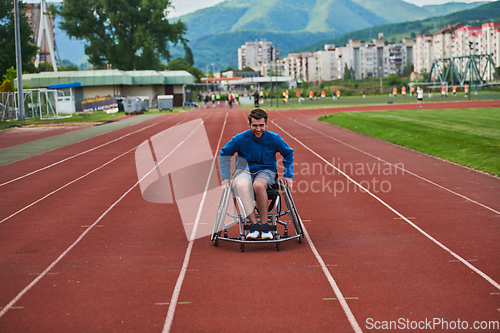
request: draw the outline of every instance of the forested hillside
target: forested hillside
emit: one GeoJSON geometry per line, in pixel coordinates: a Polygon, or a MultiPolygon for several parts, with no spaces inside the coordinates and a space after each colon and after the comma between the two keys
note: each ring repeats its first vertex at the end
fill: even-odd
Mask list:
{"type": "Polygon", "coordinates": [[[459,22],[473,26],[480,26],[484,23],[493,21],[500,22],[500,1],[489,3],[472,9],[454,13],[443,16],[408,22],[393,24],[388,24],[351,32],[335,38],[323,40],[306,46],[293,49],[289,52],[298,52],[322,50],[325,44],[334,44],[339,46],[343,46],[348,43],[349,39],[358,39],[364,41],[369,41],[374,38],[377,38],[379,32],[384,33],[384,40],[391,42],[399,41],[403,38],[409,38],[414,39],[417,35],[424,34],[431,34],[440,29],[445,25],[450,25],[459,22]]]}

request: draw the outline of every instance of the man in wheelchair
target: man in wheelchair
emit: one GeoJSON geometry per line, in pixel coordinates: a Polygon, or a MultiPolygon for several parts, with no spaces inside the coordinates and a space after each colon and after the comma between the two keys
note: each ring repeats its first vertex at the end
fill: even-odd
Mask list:
{"type": "MultiPolygon", "coordinates": [[[[263,109],[253,109],[248,116],[249,130],[240,133],[235,136],[222,148],[219,159],[221,176],[223,187],[228,186],[230,180],[231,158],[237,153],[236,169],[233,175],[238,193],[243,203],[245,213],[253,225],[260,225],[254,210],[254,197],[260,217],[260,223],[267,225],[268,199],[267,190],[275,185],[277,178],[277,164],[276,153],[279,152],[283,158],[284,171],[283,178],[284,182],[291,190],[293,182],[293,149],[277,134],[267,130],[268,115],[263,109]]],[[[269,231],[250,230],[246,237],[248,239],[255,239],[259,238],[267,240],[273,239],[273,234],[269,231]]]]}

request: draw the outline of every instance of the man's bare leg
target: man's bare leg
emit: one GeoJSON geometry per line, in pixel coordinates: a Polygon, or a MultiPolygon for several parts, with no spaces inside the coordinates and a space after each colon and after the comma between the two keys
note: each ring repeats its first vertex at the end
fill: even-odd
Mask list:
{"type": "Polygon", "coordinates": [[[266,179],[260,177],[255,179],[253,183],[253,187],[257,204],[257,206],[261,219],[261,223],[267,223],[268,207],[268,201],[267,190],[268,184],[266,179]]]}
{"type": "Polygon", "coordinates": [[[254,212],[254,195],[252,189],[252,185],[250,180],[244,177],[242,177],[236,180],[236,185],[238,192],[238,194],[242,202],[245,213],[252,223],[258,223],[254,212]]]}

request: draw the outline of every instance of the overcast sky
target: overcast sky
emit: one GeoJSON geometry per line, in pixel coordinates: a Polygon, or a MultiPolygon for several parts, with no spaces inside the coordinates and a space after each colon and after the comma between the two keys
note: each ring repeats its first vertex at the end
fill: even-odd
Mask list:
{"type": "MultiPolygon", "coordinates": [[[[171,2],[175,8],[170,14],[169,17],[175,17],[184,15],[202,8],[210,7],[216,4],[225,1],[223,0],[171,0],[171,2]]],[[[452,2],[452,0],[403,0],[405,1],[419,6],[426,5],[441,4],[449,2],[452,2]]],[[[455,0],[455,2],[470,2],[481,1],[481,0],[455,0]]],[[[24,2],[33,3],[39,3],[41,0],[27,0],[24,2]]],[[[47,0],[47,2],[60,2],[63,0],[47,0]]],[[[482,0],[484,1],[495,1],[493,0],[482,0]]]]}

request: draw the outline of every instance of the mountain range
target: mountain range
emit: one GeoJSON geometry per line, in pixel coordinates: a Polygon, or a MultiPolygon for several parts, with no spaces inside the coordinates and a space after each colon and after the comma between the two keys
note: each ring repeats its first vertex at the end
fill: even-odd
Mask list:
{"type": "MultiPolygon", "coordinates": [[[[300,49],[317,42],[333,39],[350,32],[393,23],[421,20],[433,17],[471,9],[484,4],[484,2],[466,3],[457,3],[453,2],[441,5],[419,7],[401,0],[237,0],[227,0],[212,7],[205,8],[171,20],[182,20],[188,28],[186,37],[193,52],[196,67],[212,69],[212,65],[217,68],[223,69],[229,66],[237,68],[237,49],[247,41],[262,40],[275,41],[282,55],[294,50],[300,49]]],[[[85,60],[82,41],[69,40],[62,31],[56,29],[56,40],[61,58],[78,64],[85,60]]],[[[183,47],[171,45],[171,57],[184,57],[183,47]]]]}
{"type": "Polygon", "coordinates": [[[289,52],[301,52],[322,50],[325,44],[332,44],[342,46],[348,43],[349,39],[358,39],[364,41],[369,41],[373,38],[377,38],[374,33],[383,33],[384,39],[389,42],[395,42],[400,41],[404,38],[408,38],[415,39],[416,35],[427,34],[431,34],[437,31],[442,27],[460,22],[464,24],[477,27],[486,22],[500,22],[500,1],[496,1],[479,6],[473,9],[452,13],[444,16],[434,17],[422,20],[413,21],[393,24],[388,24],[370,28],[353,31],[332,39],[322,40],[309,45],[293,49],[289,52]]]}
{"type": "MultiPolygon", "coordinates": [[[[331,39],[352,31],[393,23],[419,20],[474,8],[485,2],[467,3],[451,3],[440,5],[418,7],[402,0],[232,0],[227,0],[212,7],[202,9],[178,18],[186,24],[188,28],[186,37],[190,40],[189,44],[193,52],[196,67],[203,68],[210,67],[213,62],[216,67],[224,68],[229,66],[237,68],[237,49],[247,41],[261,40],[276,41],[277,47],[283,55],[290,51],[319,41],[331,39]]],[[[183,49],[173,47],[172,56],[183,56],[183,49]]]]}

